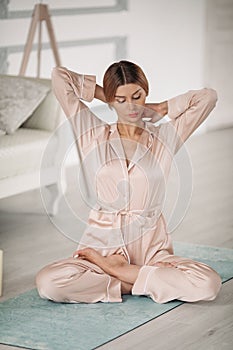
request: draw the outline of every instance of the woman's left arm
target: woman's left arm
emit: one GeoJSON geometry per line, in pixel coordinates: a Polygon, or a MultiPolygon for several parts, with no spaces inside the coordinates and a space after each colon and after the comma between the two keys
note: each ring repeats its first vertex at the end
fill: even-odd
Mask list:
{"type": "Polygon", "coordinates": [[[215,90],[208,88],[204,88],[200,90],[191,90],[186,93],[170,99],[167,101],[168,107],[168,115],[178,135],[177,135],[182,143],[185,142],[188,138],[199,126],[208,116],[215,106],[217,101],[217,94],[215,90]]]}

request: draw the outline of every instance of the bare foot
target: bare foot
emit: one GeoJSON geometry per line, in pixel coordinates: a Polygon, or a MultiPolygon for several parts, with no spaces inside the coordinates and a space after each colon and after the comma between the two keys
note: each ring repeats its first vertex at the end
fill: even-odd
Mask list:
{"type": "Polygon", "coordinates": [[[121,281],[121,293],[124,294],[131,294],[133,285],[134,284],[128,283],[121,281]]]}
{"type": "Polygon", "coordinates": [[[155,266],[160,267],[176,267],[177,263],[178,262],[164,262],[160,261],[156,263],[155,262],[155,266]]]}
{"type": "Polygon", "coordinates": [[[130,265],[127,261],[125,257],[119,254],[116,254],[105,257],[103,256],[95,250],[91,248],[84,248],[86,249],[78,250],[72,256],[87,260],[95,264],[101,268],[104,272],[112,276],[117,278],[122,281],[130,284],[134,283],[137,277],[140,267],[136,265],[130,265]]]}
{"type": "Polygon", "coordinates": [[[99,253],[95,250],[91,248],[86,248],[84,249],[78,250],[74,252],[73,257],[87,260],[93,263],[94,263],[99,266],[98,262],[102,261],[102,260],[104,257],[99,253]]]}
{"type": "Polygon", "coordinates": [[[112,255],[105,257],[103,256],[95,250],[91,248],[84,248],[86,249],[79,250],[74,253],[73,256],[76,257],[87,260],[95,264],[101,268],[104,271],[109,274],[115,275],[114,274],[114,270],[119,267],[121,267],[127,264],[128,266],[128,263],[124,256],[118,254],[112,255]]]}

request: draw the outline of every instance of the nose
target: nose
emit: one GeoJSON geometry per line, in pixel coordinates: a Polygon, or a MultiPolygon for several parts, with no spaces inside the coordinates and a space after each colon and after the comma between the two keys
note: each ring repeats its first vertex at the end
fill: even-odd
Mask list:
{"type": "Polygon", "coordinates": [[[128,104],[128,108],[130,111],[134,111],[135,107],[133,103],[132,102],[131,100],[128,104]]]}
{"type": "Polygon", "coordinates": [[[129,103],[129,110],[133,111],[132,110],[134,109],[134,105],[131,103],[129,103]]]}

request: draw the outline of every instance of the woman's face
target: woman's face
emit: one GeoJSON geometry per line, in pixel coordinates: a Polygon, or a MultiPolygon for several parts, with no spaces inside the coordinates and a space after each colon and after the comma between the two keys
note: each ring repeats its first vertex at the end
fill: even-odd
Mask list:
{"type": "Polygon", "coordinates": [[[144,89],[140,86],[136,84],[125,84],[127,85],[122,85],[117,88],[114,101],[109,104],[116,110],[118,116],[118,120],[122,122],[128,123],[132,123],[136,124],[140,123],[144,109],[146,97],[146,93],[144,89]]]}

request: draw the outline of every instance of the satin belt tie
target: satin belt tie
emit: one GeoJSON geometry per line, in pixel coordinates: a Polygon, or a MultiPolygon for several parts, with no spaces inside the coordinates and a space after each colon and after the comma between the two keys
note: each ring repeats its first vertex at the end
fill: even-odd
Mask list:
{"type": "Polygon", "coordinates": [[[112,213],[115,213],[115,215],[125,215],[130,217],[134,215],[139,215],[145,217],[151,217],[155,215],[156,214],[156,210],[154,210],[148,211],[139,209],[127,210],[120,210],[122,209],[118,210],[112,213]]]}
{"type": "Polygon", "coordinates": [[[116,217],[119,215],[124,215],[128,217],[131,217],[135,215],[141,216],[145,218],[148,217],[152,217],[157,214],[159,213],[159,208],[153,210],[135,209],[130,210],[122,209],[117,210],[113,211],[108,210],[104,209],[101,207],[97,208],[98,211],[108,214],[111,214],[115,216],[116,217]]]}

